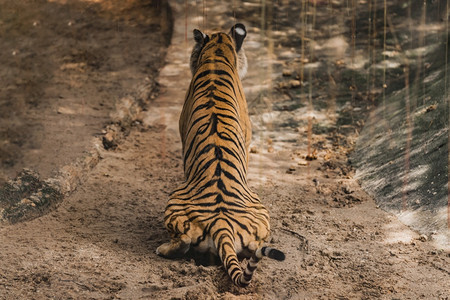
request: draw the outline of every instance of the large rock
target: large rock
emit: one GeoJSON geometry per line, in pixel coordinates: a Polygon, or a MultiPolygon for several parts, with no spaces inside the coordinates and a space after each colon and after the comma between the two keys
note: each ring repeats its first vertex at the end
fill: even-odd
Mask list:
{"type": "Polygon", "coordinates": [[[387,94],[385,100],[370,115],[360,136],[352,159],[357,169],[356,175],[365,189],[375,197],[380,207],[397,215],[401,221],[418,231],[430,237],[440,245],[446,247],[450,246],[449,221],[448,167],[449,161],[449,92],[448,39],[445,32],[434,46],[428,46],[423,57],[423,65],[428,66],[426,70],[422,69],[422,76],[417,76],[418,68],[414,65],[418,60],[413,51],[409,51],[408,61],[410,62],[410,86],[387,94]]]}

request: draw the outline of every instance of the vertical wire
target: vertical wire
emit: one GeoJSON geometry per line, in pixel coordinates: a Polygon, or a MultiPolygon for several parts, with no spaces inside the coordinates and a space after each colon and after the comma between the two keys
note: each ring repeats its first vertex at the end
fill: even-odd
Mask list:
{"type": "MultiPolygon", "coordinates": [[[[274,49],[274,45],[272,35],[273,8],[273,0],[267,0],[266,5],[266,26],[267,48],[267,60],[268,60],[266,77],[268,89],[268,107],[270,112],[274,111],[273,110],[272,91],[272,65],[271,58],[273,57],[274,49]]],[[[269,118],[269,123],[268,121],[267,127],[269,131],[273,131],[273,125],[272,118],[269,118]]]]}
{"type": "Polygon", "coordinates": [[[264,38],[265,24],[266,16],[266,0],[261,0],[262,4],[261,9],[261,32],[262,38],[264,38]]]}
{"type": "MultiPolygon", "coordinates": [[[[368,53],[369,61],[371,61],[372,49],[371,50],[372,44],[372,35],[371,37],[372,31],[371,32],[372,26],[372,21],[371,17],[372,13],[372,0],[368,0],[368,9],[369,13],[368,22],[368,53]]],[[[367,77],[366,81],[367,85],[367,98],[369,99],[371,92],[370,84],[371,80],[371,71],[374,67],[375,66],[369,64],[369,68],[367,71],[367,77]]]]}
{"type": "MultiPolygon", "coordinates": [[[[266,3],[265,0],[261,0],[260,2],[261,6],[260,17],[261,18],[260,23],[260,37],[259,37],[262,44],[264,45],[265,29],[264,31],[265,25],[265,7],[266,3]]],[[[264,146],[264,140],[265,130],[261,130],[259,131],[260,141],[260,147],[263,148],[264,146]]],[[[261,124],[264,128],[265,125],[264,122],[263,111],[261,111],[261,113],[258,111],[257,115],[260,119],[261,124]]],[[[261,71],[258,75],[260,82],[264,82],[264,75],[261,71]]],[[[261,167],[257,169],[259,170],[259,176],[260,178],[264,178],[263,172],[263,168],[261,167]]],[[[259,164],[262,166],[263,165],[262,160],[262,156],[258,155],[259,160],[259,164]]],[[[258,99],[262,101],[263,97],[262,93],[258,93],[258,99]]],[[[258,110],[263,110],[262,108],[258,107],[259,103],[256,107],[257,109],[258,110]]]]}
{"type": "Polygon", "coordinates": [[[411,7],[412,5],[411,0],[408,0],[408,5],[407,14],[409,30],[410,38],[410,49],[413,49],[413,22],[411,16],[411,7]]]}
{"type": "MultiPolygon", "coordinates": [[[[409,183],[410,161],[410,153],[412,138],[412,128],[410,100],[410,63],[405,53],[402,53],[403,58],[404,62],[404,70],[405,92],[405,98],[406,124],[407,130],[405,151],[404,166],[404,171],[402,193],[402,209],[404,212],[407,208],[407,187],[409,183]]],[[[394,27],[390,18],[391,17],[387,17],[388,25],[391,32],[396,45],[396,49],[403,52],[400,44],[395,34],[394,27]]]]}
{"type": "MultiPolygon", "coordinates": [[[[377,1],[375,0],[373,4],[372,11],[373,9],[373,23],[372,28],[373,26],[372,37],[372,44],[373,42],[372,51],[372,66],[376,66],[375,65],[377,61],[376,56],[377,43],[376,45],[377,37],[377,7],[376,5],[377,1]]],[[[372,67],[372,74],[371,91],[373,91],[375,86],[376,76],[375,69],[376,68],[372,67]]]]}
{"type": "Polygon", "coordinates": [[[188,5],[187,0],[185,0],[185,35],[184,33],[185,37],[185,42],[187,46],[187,29],[188,15],[187,17],[188,11],[188,5]]]}
{"type": "MultiPolygon", "coordinates": [[[[314,0],[312,10],[313,8],[313,14],[309,40],[310,40],[309,51],[310,51],[309,56],[310,57],[309,62],[312,63],[314,58],[314,41],[315,37],[314,30],[316,18],[316,0],[315,2],[314,0]]],[[[312,102],[312,93],[313,79],[312,68],[309,68],[308,72],[309,90],[309,103],[311,111],[313,109],[312,102]]]]}
{"type": "Polygon", "coordinates": [[[405,78],[405,102],[406,118],[407,134],[406,138],[405,157],[405,173],[403,181],[402,206],[404,212],[407,207],[407,187],[409,183],[410,159],[410,152],[412,137],[412,127],[410,111],[410,97],[409,74],[409,64],[405,64],[404,70],[405,78]]]}
{"type": "MultiPolygon", "coordinates": [[[[356,81],[355,63],[356,47],[356,0],[352,0],[352,24],[351,45],[351,56],[352,74],[351,95],[351,106],[355,106],[356,81]]],[[[351,117],[353,123],[353,117],[353,110],[351,110],[351,117]]]]}
{"type": "MultiPolygon", "coordinates": [[[[445,16],[446,20],[446,41],[445,46],[446,44],[445,57],[445,66],[447,66],[445,69],[445,77],[444,90],[444,94],[449,102],[449,104],[450,106],[450,102],[448,91],[448,82],[449,84],[448,75],[448,59],[449,55],[448,51],[449,45],[449,18],[450,13],[449,9],[450,5],[450,1],[447,1],[446,14],[445,16]]],[[[449,105],[449,109],[450,109],[450,107],[449,105]]]]}
{"type": "MultiPolygon", "coordinates": [[[[331,64],[328,60],[327,65],[327,69],[329,84],[329,91],[330,97],[331,102],[328,109],[332,114],[332,120],[334,121],[335,114],[336,110],[336,84],[331,74],[331,64]]],[[[328,3],[329,15],[332,16],[334,15],[333,12],[331,0],[328,0],[328,3]]],[[[328,26],[328,38],[332,37],[331,36],[331,26],[328,26]]]]}
{"type": "Polygon", "coordinates": [[[305,42],[306,42],[305,38],[306,14],[305,9],[306,11],[306,0],[301,0],[301,11],[300,15],[301,23],[301,33],[300,31],[301,37],[301,55],[300,74],[301,88],[301,92],[302,98],[304,95],[303,91],[304,79],[304,73],[305,53],[305,42]]]}
{"type": "MultiPolygon", "coordinates": [[[[427,2],[428,1],[424,0],[423,7],[422,22],[421,20],[422,26],[420,33],[420,40],[422,44],[421,47],[425,45],[426,45],[426,36],[424,35],[424,31],[426,23],[426,10],[427,2]]],[[[419,58],[420,59],[419,64],[419,68],[421,68],[422,72],[421,71],[423,79],[425,79],[426,74],[425,73],[424,62],[423,58],[423,54],[421,51],[419,58]]],[[[421,84],[422,92],[422,101],[424,104],[425,100],[425,80],[422,80],[422,86],[421,84]]]]}
{"type": "MultiPolygon", "coordinates": [[[[271,58],[273,57],[274,51],[274,43],[272,35],[272,30],[273,30],[272,26],[273,20],[273,0],[268,0],[267,7],[267,11],[266,16],[267,20],[266,25],[267,26],[266,33],[268,41],[268,57],[269,61],[268,66],[268,78],[269,94],[271,94],[272,88],[272,71],[273,73],[271,58]]],[[[272,101],[270,101],[270,105],[272,105],[272,101]]]]}
{"type": "MultiPolygon", "coordinates": [[[[304,68],[306,59],[305,56],[305,45],[306,41],[305,34],[307,22],[307,0],[301,0],[301,13],[300,17],[301,21],[301,53],[300,76],[300,81],[301,83],[300,88],[301,102],[303,103],[305,102],[304,81],[304,68]]],[[[311,137],[311,133],[310,122],[308,122],[308,128],[307,132],[308,136],[307,153],[308,158],[311,154],[310,144],[311,137]]],[[[309,168],[308,171],[309,174],[309,168]]]]}
{"type": "Polygon", "coordinates": [[[237,22],[236,15],[235,6],[236,8],[235,4],[235,0],[232,1],[232,5],[233,19],[235,25],[237,22]]]}
{"type": "Polygon", "coordinates": [[[203,16],[201,16],[200,10],[199,8],[201,4],[199,4],[199,1],[202,1],[200,0],[196,0],[196,6],[195,4],[196,10],[197,27],[198,28],[202,30],[204,30],[204,28],[200,27],[203,25],[201,24],[203,21],[203,16]]]}
{"type": "Polygon", "coordinates": [[[383,110],[383,119],[386,120],[386,90],[387,86],[386,79],[386,47],[387,27],[387,0],[384,0],[384,7],[383,34],[383,75],[382,82],[383,80],[382,89],[383,110]]]}
{"type": "MultiPolygon", "coordinates": [[[[449,43],[449,13],[450,1],[447,1],[446,12],[445,16],[446,20],[446,35],[445,66],[445,75],[444,90],[444,94],[446,98],[448,103],[447,108],[447,117],[450,117],[450,96],[448,90],[448,82],[449,84],[448,75],[448,59],[449,51],[448,53],[449,43]]],[[[448,148],[447,169],[448,171],[447,176],[448,180],[447,189],[448,198],[447,207],[447,226],[450,230],[450,131],[449,129],[448,138],[448,148]]],[[[449,125],[449,118],[447,118],[447,129],[449,125]]]]}
{"type": "Polygon", "coordinates": [[[206,30],[207,26],[206,28],[207,20],[207,9],[206,0],[203,0],[203,30],[206,30]]]}
{"type": "MultiPolygon", "coordinates": [[[[309,83],[308,96],[308,105],[310,113],[308,120],[308,156],[313,160],[314,152],[312,142],[312,128],[314,119],[312,114],[314,110],[313,106],[312,99],[313,79],[312,68],[311,66],[308,71],[308,79],[309,83]]],[[[313,16],[311,22],[309,42],[309,58],[310,56],[309,62],[312,63],[314,58],[314,32],[316,13],[316,1],[314,1],[312,9],[313,11],[313,16]]]]}
{"type": "MultiPolygon", "coordinates": [[[[418,54],[417,65],[417,69],[415,79],[414,89],[416,100],[416,104],[417,106],[425,104],[424,82],[420,83],[421,76],[423,72],[423,55],[421,50],[418,54]],[[420,86],[422,89],[421,93],[419,93],[420,86]],[[421,102],[419,105],[419,98],[421,98],[421,102]]],[[[423,0],[421,19],[421,24],[420,24],[422,28],[419,29],[418,48],[422,49],[424,45],[424,33],[426,18],[426,0],[423,0]]]]}

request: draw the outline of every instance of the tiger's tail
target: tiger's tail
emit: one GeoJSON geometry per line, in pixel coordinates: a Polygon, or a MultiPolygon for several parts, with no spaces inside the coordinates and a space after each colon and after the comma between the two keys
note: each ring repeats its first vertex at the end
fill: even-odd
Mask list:
{"type": "Polygon", "coordinates": [[[243,280],[240,281],[245,285],[240,285],[243,286],[247,286],[250,282],[256,269],[259,262],[263,257],[264,256],[274,259],[278,261],[283,261],[285,258],[285,254],[281,251],[274,248],[267,247],[263,246],[265,247],[258,248],[251,258],[250,259],[243,274],[243,280]]]}
{"type": "Polygon", "coordinates": [[[242,270],[236,252],[233,239],[227,232],[221,235],[216,244],[218,251],[218,253],[229,276],[235,285],[242,287],[248,286],[251,280],[259,262],[264,256],[280,261],[285,260],[285,254],[282,252],[276,249],[268,247],[262,247],[256,250],[255,252],[248,262],[245,270],[242,270]]]}

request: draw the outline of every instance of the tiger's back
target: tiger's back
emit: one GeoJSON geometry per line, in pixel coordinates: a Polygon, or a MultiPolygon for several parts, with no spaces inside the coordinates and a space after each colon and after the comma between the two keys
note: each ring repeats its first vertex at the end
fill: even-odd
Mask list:
{"type": "Polygon", "coordinates": [[[211,38],[197,30],[194,31],[195,44],[191,57],[191,68],[193,75],[180,118],[180,132],[183,148],[185,182],[171,194],[165,213],[165,224],[172,238],[171,242],[164,244],[157,249],[158,253],[167,257],[181,256],[191,248],[197,251],[218,254],[234,283],[240,286],[245,286],[250,282],[252,274],[258,260],[264,255],[269,255],[270,249],[261,247],[270,234],[269,214],[255,193],[250,190],[247,183],[248,151],[251,135],[251,127],[245,98],[240,79],[246,68],[246,61],[242,43],[246,35],[245,27],[241,24],[235,24],[229,34],[223,33],[212,34],[211,38]],[[252,258],[244,272],[239,265],[238,256],[252,258]]]}

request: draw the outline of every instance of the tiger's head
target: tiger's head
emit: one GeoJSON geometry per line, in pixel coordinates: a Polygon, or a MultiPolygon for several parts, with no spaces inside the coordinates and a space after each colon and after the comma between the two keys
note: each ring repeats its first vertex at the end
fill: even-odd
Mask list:
{"type": "MultiPolygon", "coordinates": [[[[228,44],[232,46],[230,50],[236,53],[233,57],[237,57],[235,66],[238,72],[240,79],[243,79],[247,72],[247,66],[248,68],[247,60],[244,49],[242,46],[247,33],[245,26],[240,23],[236,23],[230,30],[228,34],[222,33],[216,33],[209,36],[197,29],[194,29],[193,33],[195,42],[190,59],[190,66],[193,76],[198,67],[202,64],[202,60],[207,59],[206,56],[210,56],[206,52],[211,49],[210,45],[221,43],[228,44]]],[[[226,46],[224,52],[228,50],[226,46]]]]}

